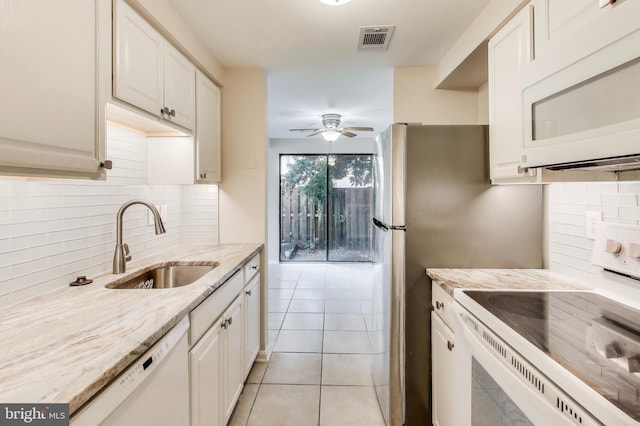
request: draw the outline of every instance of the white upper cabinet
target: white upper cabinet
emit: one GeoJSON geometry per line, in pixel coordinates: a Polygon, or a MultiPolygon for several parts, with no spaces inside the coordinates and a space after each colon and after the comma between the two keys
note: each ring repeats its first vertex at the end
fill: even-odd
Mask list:
{"type": "Polygon", "coordinates": [[[114,75],[113,96],[127,103],[165,120],[191,130],[195,127],[195,66],[172,46],[143,18],[122,0],[116,0],[115,5],[114,32],[114,75]]]}
{"type": "Polygon", "coordinates": [[[524,83],[526,87],[550,76],[601,50],[615,51],[614,43],[640,29],[640,19],[638,19],[638,1],[619,1],[600,7],[597,0],[531,0],[534,7],[535,60],[527,72],[524,83]]]}
{"type": "Polygon", "coordinates": [[[197,106],[196,111],[196,183],[216,183],[221,181],[221,137],[220,114],[220,89],[198,70],[196,77],[196,102],[197,106]]]}
{"type": "Polygon", "coordinates": [[[116,11],[114,24],[115,28],[114,57],[114,76],[113,93],[117,98],[159,117],[164,107],[164,78],[163,51],[164,41],[161,35],[123,1],[115,2],[116,11]]]}
{"type": "Polygon", "coordinates": [[[519,168],[522,163],[523,147],[522,90],[522,75],[524,68],[533,60],[532,41],[532,23],[533,15],[531,6],[527,5],[498,32],[490,40],[488,46],[489,72],[490,171],[492,182],[525,181],[532,181],[536,178],[524,172],[519,168]]]}
{"type": "Polygon", "coordinates": [[[55,176],[100,179],[105,177],[101,164],[104,160],[105,108],[108,80],[110,24],[110,2],[102,0],[59,0],[54,2],[31,0],[0,0],[0,62],[2,67],[0,82],[0,174],[31,176],[55,176]]]}
{"type": "Polygon", "coordinates": [[[602,9],[598,7],[598,2],[593,0],[534,0],[533,2],[535,9],[535,43],[536,55],[540,55],[551,46],[555,43],[571,35],[590,22],[596,20],[607,9],[602,9]]]}
{"type": "Polygon", "coordinates": [[[172,46],[166,42],[164,52],[164,94],[165,114],[169,114],[168,119],[188,129],[194,129],[196,116],[195,95],[195,66],[172,46]]]}

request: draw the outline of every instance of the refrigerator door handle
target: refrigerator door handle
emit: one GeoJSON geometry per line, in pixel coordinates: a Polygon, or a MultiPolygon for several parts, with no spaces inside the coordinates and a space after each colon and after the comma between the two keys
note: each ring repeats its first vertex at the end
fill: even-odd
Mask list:
{"type": "Polygon", "coordinates": [[[374,225],[381,229],[382,231],[386,232],[390,230],[395,230],[406,231],[406,226],[402,225],[388,225],[378,219],[374,217],[373,216],[373,221],[374,225]]]}

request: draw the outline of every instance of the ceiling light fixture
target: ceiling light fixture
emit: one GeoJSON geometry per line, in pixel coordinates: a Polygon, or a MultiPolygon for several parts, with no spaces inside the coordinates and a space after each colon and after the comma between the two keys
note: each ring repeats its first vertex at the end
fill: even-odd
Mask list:
{"type": "Polygon", "coordinates": [[[340,132],[336,131],[326,131],[321,134],[324,139],[329,142],[333,142],[337,140],[341,134],[340,132]]]}
{"type": "Polygon", "coordinates": [[[352,0],[319,0],[321,3],[332,6],[337,6],[346,4],[350,2],[352,0]]]}

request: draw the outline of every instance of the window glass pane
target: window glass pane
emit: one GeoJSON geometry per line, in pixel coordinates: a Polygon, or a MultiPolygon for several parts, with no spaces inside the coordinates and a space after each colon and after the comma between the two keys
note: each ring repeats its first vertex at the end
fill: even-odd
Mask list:
{"type": "Polygon", "coordinates": [[[280,261],[326,261],[326,224],[325,215],[327,192],[327,155],[280,155],[280,261]]]}
{"type": "Polygon", "coordinates": [[[328,219],[328,260],[352,262],[365,261],[372,261],[372,220],[374,196],[373,185],[373,155],[329,155],[329,176],[328,219]]]}

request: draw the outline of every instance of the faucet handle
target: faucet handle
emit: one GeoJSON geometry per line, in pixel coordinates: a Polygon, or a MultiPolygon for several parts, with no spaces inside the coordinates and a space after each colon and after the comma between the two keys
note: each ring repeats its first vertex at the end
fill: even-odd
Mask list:
{"type": "Polygon", "coordinates": [[[124,258],[126,262],[131,260],[132,258],[132,256],[130,254],[130,252],[129,247],[127,243],[124,243],[123,245],[125,257],[124,258]]]}

